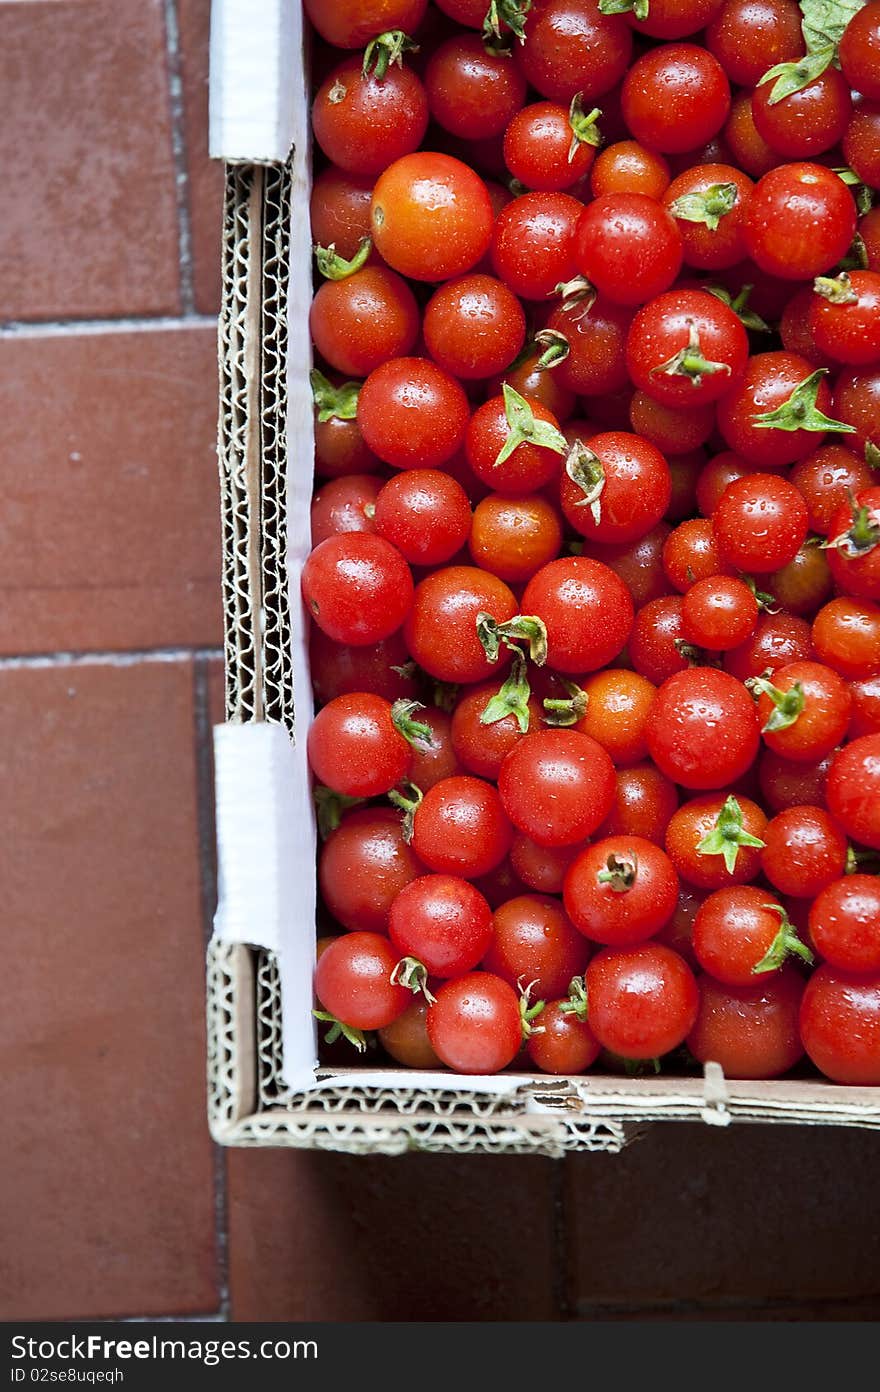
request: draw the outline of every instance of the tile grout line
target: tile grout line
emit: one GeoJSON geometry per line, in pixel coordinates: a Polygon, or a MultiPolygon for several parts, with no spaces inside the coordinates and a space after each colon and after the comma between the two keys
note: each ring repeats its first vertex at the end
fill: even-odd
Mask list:
{"type": "Polygon", "coordinates": [[[175,170],[175,188],[177,209],[181,306],[185,315],[191,315],[196,313],[192,250],[192,232],[188,200],[189,182],[186,154],[183,91],[181,71],[181,54],[176,0],[164,0],[166,51],[168,70],[168,83],[171,123],[172,150],[175,170]]]}
{"type": "Polygon", "coordinates": [[[204,659],[222,659],[224,655],[222,647],[207,646],[116,651],[57,652],[44,654],[0,656],[0,671],[102,665],[117,667],[129,667],[149,662],[165,663],[204,659]]]}
{"type": "Polygon", "coordinates": [[[218,320],[216,315],[194,314],[185,316],[124,316],[102,319],[39,320],[32,321],[14,320],[0,322],[0,339],[15,339],[41,337],[86,336],[105,334],[135,332],[166,332],[208,328],[217,329],[218,320]]]}
{"type": "MultiPolygon", "coordinates": [[[[201,654],[195,660],[193,666],[193,693],[197,804],[198,847],[202,904],[204,944],[206,948],[211,936],[218,889],[216,864],[212,743],[213,736],[209,698],[207,655],[201,654]]],[[[220,1306],[219,1319],[228,1321],[230,1306],[228,1232],[228,1210],[225,1157],[222,1146],[213,1145],[214,1218],[219,1282],[220,1306]]]]}

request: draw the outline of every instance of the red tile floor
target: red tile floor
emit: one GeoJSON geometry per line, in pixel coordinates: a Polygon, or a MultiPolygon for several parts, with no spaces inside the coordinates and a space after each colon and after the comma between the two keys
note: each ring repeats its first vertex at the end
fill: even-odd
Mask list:
{"type": "Polygon", "coordinates": [[[3,1129],[0,1199],[0,1320],[162,1316],[234,1320],[519,1320],[620,1318],[845,1320],[880,1316],[880,1134],[819,1128],[657,1126],[619,1156],[586,1155],[568,1160],[417,1155],[396,1159],[212,1148],[204,1118],[203,952],[213,906],[210,734],[221,673],[215,452],[219,170],[206,159],[207,0],[0,0],[0,153],[8,184],[0,235],[0,470],[0,882],[3,891],[4,1007],[0,1016],[0,1113],[3,1129]]]}

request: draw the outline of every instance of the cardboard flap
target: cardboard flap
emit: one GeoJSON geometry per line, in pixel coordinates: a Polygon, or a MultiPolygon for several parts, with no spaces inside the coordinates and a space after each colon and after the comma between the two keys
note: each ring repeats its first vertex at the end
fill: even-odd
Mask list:
{"type": "Polygon", "coordinates": [[[288,157],[295,138],[296,106],[302,99],[302,12],[299,0],[211,0],[209,114],[209,154],[230,163],[283,163],[288,157]]]}

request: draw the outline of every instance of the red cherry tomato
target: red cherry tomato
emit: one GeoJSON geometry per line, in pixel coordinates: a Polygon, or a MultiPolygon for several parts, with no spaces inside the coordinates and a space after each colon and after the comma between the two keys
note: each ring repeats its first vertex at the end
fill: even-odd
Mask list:
{"type": "Polygon", "coordinates": [[[494,973],[513,985],[532,986],[533,998],[555,999],[566,994],[573,977],[583,974],[589,955],[589,947],[572,923],[558,900],[547,895],[527,894],[517,896],[500,905],[494,912],[491,939],[483,960],[484,969],[494,973]]]}
{"type": "Polygon", "coordinates": [[[623,1059],[649,1059],[663,1056],[681,1044],[693,1028],[699,1005],[699,994],[693,973],[679,954],[662,944],[649,942],[623,949],[604,949],[592,959],[585,975],[590,1027],[601,1046],[623,1059]]]}
{"type": "Polygon", "coordinates": [[[565,729],[545,729],[527,735],[515,745],[503,762],[498,779],[498,787],[505,812],[516,827],[541,845],[562,846],[581,841],[594,832],[610,811],[614,793],[614,771],[610,757],[595,740],[577,731],[565,729]]]}
{"type": "Polygon", "coordinates": [[[761,177],[751,196],[745,228],[747,252],[761,269],[784,280],[804,280],[826,271],[844,256],[852,241],[856,226],[856,207],[848,189],[837,175],[819,163],[793,162],[771,169],[761,177]]]}
{"type": "Polygon", "coordinates": [[[555,1075],[569,1075],[583,1073],[594,1063],[600,1053],[600,1047],[586,1020],[581,1020],[575,1012],[567,1008],[569,1001],[563,1000],[548,1003],[537,1018],[536,1025],[526,1044],[526,1052],[531,1062],[544,1072],[555,1075]]]}
{"type": "Polygon", "coordinates": [[[396,725],[392,706],[380,696],[362,692],[339,696],[323,707],[316,716],[309,730],[307,742],[309,764],[320,783],[345,796],[370,797],[383,794],[406,777],[410,765],[411,747],[396,725]]]}
{"type": "Polygon", "coordinates": [[[346,929],[386,932],[391,903],[404,886],[423,873],[424,869],[404,839],[399,813],[390,808],[379,807],[357,809],[346,814],[321,848],[318,874],[322,900],[332,915],[346,929]]]}
{"type": "Polygon", "coordinates": [[[466,273],[477,264],[488,250],[494,218],[491,201],[483,179],[461,161],[441,153],[421,151],[394,160],[380,175],[373,192],[371,208],[371,227],[375,246],[385,261],[399,273],[419,281],[437,281],[466,273]]]}
{"type": "Polygon", "coordinates": [[[576,266],[600,292],[616,303],[627,305],[641,304],[668,289],[681,268],[683,251],[681,235],[673,218],[660,203],[640,193],[620,193],[596,199],[585,208],[578,221],[574,244],[576,266]]]}
{"type": "Polygon", "coordinates": [[[867,735],[853,741],[835,753],[828,772],[826,787],[827,809],[848,835],[865,846],[880,850],[880,735],[867,735]]]}
{"type": "Polygon", "coordinates": [[[512,828],[498,792],[491,784],[468,775],[456,775],[438,782],[427,791],[415,810],[412,825],[412,848],[420,860],[430,869],[439,873],[473,879],[487,874],[497,867],[508,853],[512,838],[512,828]]]}
{"type": "Polygon", "coordinates": [[[373,1030],[389,1024],[407,1008],[412,995],[407,988],[393,983],[390,978],[396,964],[395,951],[388,939],[380,934],[357,931],[343,936],[328,945],[318,961],[315,976],[315,992],[322,1007],[337,1020],[357,1030],[373,1030]]]}
{"type": "Polygon", "coordinates": [[[463,444],[470,413],[466,396],[459,382],[441,367],[423,358],[400,357],[385,361],[371,372],[360,391],[357,407],[357,420],[365,440],[374,453],[393,467],[429,469],[444,464],[463,444]]]}
{"type": "MultiPolygon", "coordinates": [[[[762,867],[767,878],[777,891],[791,897],[812,899],[844,873],[847,860],[847,842],[843,832],[823,808],[806,805],[781,810],[767,824],[763,834],[765,846],[762,856],[762,867]]],[[[821,950],[813,935],[817,948],[821,950]]]]}
{"type": "Polygon", "coordinates": [[[873,875],[856,873],[827,882],[817,894],[809,912],[809,933],[818,953],[836,970],[864,975],[880,974],[880,881],[873,875]]]}
{"type": "Polygon", "coordinates": [[[457,875],[431,874],[412,880],[397,896],[391,906],[388,923],[389,936],[400,957],[416,958],[430,976],[448,978],[469,971],[479,963],[492,939],[492,913],[486,898],[471,884],[457,875]]]}
{"type": "Polygon", "coordinates": [[[744,774],[753,761],[759,746],[758,722],[751,697],[742,684],[728,674],[711,668],[694,668],[673,674],[659,687],[647,725],[648,746],[652,757],[663,773],[682,786],[696,790],[719,788],[731,783],[744,774]]]}
{"type": "Polygon", "coordinates": [[[515,46],[515,57],[530,85],[551,101],[567,103],[580,91],[585,102],[592,103],[616,85],[626,72],[632,49],[632,34],[623,16],[602,14],[597,0],[549,0],[529,16],[523,42],[515,46]]]}
{"type": "Polygon", "coordinates": [[[605,837],[582,851],[566,873],[563,892],[565,907],[576,928],[590,940],[614,947],[627,947],[651,937],[669,921],[677,904],[679,887],[677,875],[667,855],[653,843],[638,837],[605,837]]]}
{"type": "Polygon", "coordinates": [[[336,641],[353,645],[371,644],[388,637],[400,627],[409,612],[413,597],[413,582],[410,570],[400,553],[382,538],[366,533],[355,532],[330,536],[311,552],[304,563],[301,579],[303,597],[312,619],[325,634],[336,641]]]}
{"type": "Polygon", "coordinates": [[[696,1021],[686,1040],[688,1049],[701,1064],[711,1061],[720,1064],[726,1076],[733,1079],[767,1079],[780,1077],[789,1072],[805,1053],[799,1030],[799,1013],[805,984],[795,968],[787,966],[772,977],[757,978],[754,984],[738,986],[721,984],[707,974],[697,977],[700,1003],[696,1021]]]}
{"type": "Polygon", "coordinates": [[[654,47],[637,59],[624,78],[621,97],[624,119],[633,137],[648,148],[668,154],[692,151],[709,141],[724,125],[730,108],[730,87],[723,68],[711,53],[695,44],[669,43],[654,47]]]}
{"type": "Polygon", "coordinates": [[[392,65],[380,81],[375,72],[363,75],[361,59],[350,59],[338,65],[326,78],[319,89],[312,108],[312,126],[316,142],[334,165],[353,175],[364,177],[375,176],[402,157],[410,157],[424,137],[428,122],[428,103],[423,84],[409,68],[392,65]]]}
{"type": "Polygon", "coordinates": [[[457,1073],[490,1075],[498,1072],[512,1062],[522,1044],[522,1024],[517,994],[508,983],[488,972],[473,972],[444,983],[437,992],[436,999],[427,1012],[427,1030],[431,1045],[440,1059],[457,1073]]]}
{"type": "Polygon", "coordinates": [[[381,487],[373,503],[375,531],[396,547],[410,564],[421,566],[441,566],[458,553],[468,538],[471,526],[471,509],[463,488],[449,474],[436,470],[411,469],[396,475],[381,487]]]}
{"type": "Polygon", "coordinates": [[[826,964],[817,968],[807,984],[801,1006],[799,1022],[801,1035],[807,1054],[819,1070],[833,1082],[857,1086],[880,1086],[880,979],[877,975],[857,976],[842,972],[826,964]]]}
{"type": "Polygon", "coordinates": [[[583,556],[572,556],[549,562],[529,580],[522,597],[522,612],[540,617],[546,625],[548,638],[547,663],[553,670],[577,675],[604,666],[619,654],[629,635],[633,620],[632,601],[624,584],[609,567],[583,556]]]}
{"type": "Polygon", "coordinates": [[[478,636],[477,616],[486,611],[499,623],[505,623],[517,614],[517,605],[513,593],[503,581],[485,571],[470,566],[449,566],[429,573],[416,587],[404,628],[404,636],[410,654],[420,667],[438,680],[451,683],[484,681],[496,672],[504,670],[510,660],[510,652],[502,645],[496,663],[488,658],[478,636]]]}

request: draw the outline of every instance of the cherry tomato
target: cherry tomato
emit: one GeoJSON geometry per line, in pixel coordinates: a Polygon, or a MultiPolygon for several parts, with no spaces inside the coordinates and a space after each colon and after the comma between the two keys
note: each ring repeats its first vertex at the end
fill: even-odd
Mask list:
{"type": "Polygon", "coordinates": [[[401,277],[381,266],[368,266],[340,281],[329,280],[320,286],[312,302],[309,319],[309,327],[314,344],[327,362],[339,372],[356,376],[366,376],[387,359],[407,354],[414,345],[419,329],[419,313],[412,291],[401,277]]]}
{"type": "Polygon", "coordinates": [[[319,884],[322,899],[333,916],[347,930],[386,931],[391,903],[404,886],[423,873],[424,869],[404,839],[399,814],[389,807],[354,809],[345,815],[321,848],[319,859],[319,884]]]}
{"type": "Polygon", "coordinates": [[[460,694],[452,715],[452,744],[458,758],[467,771],[483,778],[496,780],[503,760],[513,747],[529,730],[538,728],[543,710],[537,698],[522,691],[518,702],[512,692],[510,702],[501,693],[502,689],[497,679],[472,686],[460,694]],[[499,717],[487,721],[482,718],[486,715],[499,717]]]}
{"type": "Polygon", "coordinates": [[[822,759],[811,763],[797,762],[785,758],[766,748],[760,758],[758,771],[761,794],[768,808],[776,812],[792,807],[803,805],[819,805],[824,801],[827,776],[832,756],[828,755],[822,759]]]}
{"type": "Polygon", "coordinates": [[[720,1065],[726,1077],[734,1079],[765,1079],[776,1078],[788,1073],[803,1056],[804,1050],[799,1031],[799,1013],[805,984],[795,968],[787,966],[773,976],[757,978],[753,985],[722,985],[706,973],[696,978],[701,1001],[696,1021],[686,1040],[688,1049],[701,1064],[712,1060],[720,1065]]]}
{"type": "Polygon", "coordinates": [[[687,642],[714,651],[722,651],[746,642],[755,630],[758,618],[758,605],[753,592],[746,583],[734,577],[716,576],[696,582],[685,594],[682,605],[682,631],[687,642]]]}
{"type": "Polygon", "coordinates": [[[438,873],[473,879],[487,874],[500,864],[509,851],[512,838],[512,828],[498,792],[491,784],[468,775],[457,775],[440,781],[427,791],[415,809],[412,822],[412,848],[419,859],[430,869],[438,873]]]}
{"type": "Polygon", "coordinates": [[[663,547],[662,562],[666,578],[679,592],[684,593],[699,581],[732,574],[732,569],[722,558],[712,523],[704,518],[689,518],[680,523],[669,535],[663,547]]]}
{"type": "Polygon", "coordinates": [[[561,481],[560,501],[565,516],[577,532],[591,540],[616,544],[631,542],[648,533],[660,522],[669,505],[671,486],[669,466],[660,451],[648,441],[628,432],[605,432],[588,437],[573,454],[569,454],[561,481]]]}
{"type": "Polygon", "coordinates": [[[706,45],[721,64],[731,82],[743,87],[753,87],[770,67],[799,58],[804,53],[804,41],[801,29],[801,15],[795,0],[725,0],[708,25],[705,36],[706,45]]]}
{"type": "Polygon", "coordinates": [[[839,44],[839,61],[845,77],[852,86],[865,97],[880,99],[880,4],[873,0],[850,17],[839,44]]]}
{"type": "Polygon", "coordinates": [[[688,667],[692,655],[687,652],[682,627],[682,601],[680,595],[668,595],[648,602],[637,612],[627,648],[634,670],[657,686],[676,672],[684,672],[688,667]]]}
{"type": "Polygon", "coordinates": [[[614,799],[610,811],[598,830],[602,836],[638,836],[662,846],[667,826],[678,804],[678,797],[674,784],[651,763],[645,763],[616,770],[614,799]]]}
{"type": "Polygon", "coordinates": [[[632,601],[624,584],[609,567],[583,556],[573,556],[550,561],[529,580],[522,597],[522,612],[540,617],[547,627],[547,663],[553,670],[577,675],[603,667],[619,654],[629,635],[633,620],[632,601]]]}
{"type": "Polygon", "coordinates": [[[412,880],[397,896],[391,906],[388,923],[389,936],[400,957],[417,959],[429,975],[447,978],[469,971],[479,963],[492,939],[492,911],[484,896],[469,882],[457,876],[446,874],[429,874],[412,880]]]}
{"type": "Polygon", "coordinates": [[[711,517],[727,485],[735,479],[753,471],[753,466],[732,451],[724,451],[709,460],[702,470],[697,483],[696,498],[698,509],[703,518],[711,517]]]}
{"type": "Polygon", "coordinates": [[[327,481],[313,496],[310,514],[312,548],[329,536],[344,532],[356,531],[371,532],[375,530],[373,515],[381,483],[374,475],[353,474],[327,481]]]}
{"type": "Polygon", "coordinates": [[[370,235],[370,211],[373,183],[371,178],[349,174],[331,164],[315,176],[310,199],[310,220],[312,239],[315,244],[326,247],[333,246],[339,256],[345,259],[352,259],[358,251],[363,239],[370,235]]]}
{"type": "Polygon", "coordinates": [[[626,72],[632,49],[632,35],[625,19],[617,15],[606,15],[600,12],[598,0],[550,0],[530,15],[526,28],[524,41],[515,47],[515,57],[530,85],[543,96],[553,101],[567,103],[579,92],[585,101],[592,103],[616,85],[626,72]]]}
{"type": "Polygon", "coordinates": [[[599,560],[615,572],[625,583],[635,604],[640,607],[668,592],[668,587],[663,571],[661,561],[664,545],[672,530],[664,521],[633,542],[616,545],[597,545],[588,551],[592,559],[599,560]]]}
{"type": "Polygon", "coordinates": [[[333,640],[353,645],[370,644],[388,637],[399,628],[408,614],[413,600],[413,582],[410,570],[400,553],[385,540],[372,534],[352,532],[331,536],[311,551],[304,564],[301,578],[303,598],[314,622],[333,640]]]}
{"type": "Polygon", "coordinates": [[[761,855],[767,818],[760,806],[750,798],[719,793],[689,800],[676,810],[669,821],[665,837],[665,849],[677,873],[697,888],[714,891],[727,886],[744,884],[757,878],[761,870],[761,855]]]}
{"type": "Polygon", "coordinates": [[[810,530],[826,537],[834,515],[846,501],[850,492],[854,494],[873,483],[873,474],[867,463],[842,444],[826,444],[795,463],[788,478],[798,488],[807,504],[810,530]]]}
{"type": "Polygon", "coordinates": [[[828,810],[848,835],[865,846],[880,850],[880,735],[868,735],[853,741],[835,753],[827,776],[826,795],[828,810]]]}
{"type": "Polygon", "coordinates": [[[469,545],[471,554],[476,564],[512,584],[524,582],[543,566],[556,557],[561,549],[563,537],[561,521],[558,511],[541,495],[535,494],[520,499],[491,493],[478,504],[474,512],[469,545]]]}
{"type": "Polygon", "coordinates": [[[781,904],[767,891],[752,885],[724,887],[709,895],[699,910],[694,921],[693,948],[699,963],[714,979],[726,985],[739,986],[754,985],[757,976],[777,972],[791,952],[811,962],[810,950],[798,939],[781,904]]]}
{"type": "Polygon", "coordinates": [[[799,1021],[800,1032],[806,1052],[821,1073],[836,1083],[859,1086],[880,1086],[880,979],[877,975],[857,976],[842,972],[825,963],[816,969],[807,984],[801,1006],[799,1021]]]}
{"type": "Polygon", "coordinates": [[[374,502],[374,520],[377,533],[395,546],[410,564],[422,566],[442,565],[457,554],[467,539],[471,529],[471,511],[464,489],[448,474],[435,470],[411,469],[398,474],[384,484],[374,502]]]}
{"type": "Polygon", "coordinates": [[[758,723],[752,700],[742,684],[725,672],[707,668],[693,668],[671,675],[659,688],[647,723],[647,739],[651,756],[663,773],[682,786],[696,790],[720,788],[738,779],[751,765],[759,746],[758,723]]]}
{"type": "Polygon", "coordinates": [[[423,83],[409,68],[392,65],[381,80],[374,72],[364,76],[360,58],[342,62],[327,76],[317,93],[312,110],[312,126],[316,142],[333,164],[351,174],[363,177],[375,176],[402,157],[410,156],[423,139],[428,123],[428,104],[423,83]]]}
{"type": "Polygon", "coordinates": [[[504,370],[514,359],[524,344],[526,327],[524,312],[516,296],[500,281],[488,275],[472,274],[456,280],[448,281],[435,292],[425,309],[423,328],[426,346],[436,362],[447,371],[464,380],[485,378],[504,370]]]}
{"type": "Polygon", "coordinates": [[[460,160],[438,152],[419,151],[395,160],[381,174],[375,186],[371,206],[371,230],[376,247],[384,260],[398,272],[418,281],[437,281],[460,275],[472,269],[488,251],[494,218],[491,201],[483,180],[460,160]]]}
{"type": "Polygon", "coordinates": [[[817,659],[845,678],[852,680],[867,679],[880,672],[880,606],[847,596],[837,596],[823,606],[815,616],[812,627],[812,639],[817,659]]]}
{"type": "Polygon", "coordinates": [[[577,731],[566,729],[546,729],[527,734],[506,756],[498,776],[498,788],[505,811],[516,828],[541,845],[562,846],[580,841],[593,833],[610,811],[614,794],[614,771],[610,757],[595,740],[577,731]]]}
{"type": "Polygon", "coordinates": [[[809,539],[788,564],[767,576],[766,585],[768,591],[785,612],[795,615],[812,617],[828,597],[833,585],[831,572],[824,553],[816,544],[810,544],[809,539]]]}
{"type": "Polygon", "coordinates": [[[730,87],[723,68],[710,52],[693,44],[660,44],[641,55],[627,72],[622,89],[622,109],[627,126],[635,139],[650,149],[667,154],[694,150],[712,138],[724,126],[730,107],[730,87]]]}
{"type": "Polygon", "coordinates": [[[526,1044],[526,1052],[530,1060],[542,1071],[555,1075],[569,1075],[583,1073],[594,1063],[600,1052],[600,1047],[587,1022],[570,1009],[568,1000],[549,1002],[537,1018],[538,1029],[533,1030],[526,1044]]]}
{"type": "Polygon", "coordinates": [[[372,932],[356,931],[338,938],[326,948],[317,964],[315,975],[315,992],[322,1007],[337,1020],[356,1030],[373,1030],[389,1024],[407,1008],[412,995],[407,988],[393,983],[390,978],[396,964],[394,948],[386,937],[372,932]]]}
{"type": "Polygon", "coordinates": [[[858,177],[862,183],[875,190],[880,184],[880,101],[863,100],[853,110],[842,140],[843,153],[846,164],[858,177]]]}
{"type": "Polygon", "coordinates": [[[547,895],[527,894],[511,899],[499,906],[494,913],[491,939],[483,960],[484,969],[494,973],[513,985],[531,986],[534,998],[554,999],[565,994],[573,977],[583,973],[589,956],[589,948],[558,900],[547,895]]]}
{"type": "Polygon", "coordinates": [[[840,374],[834,385],[833,404],[834,415],[847,425],[852,427],[853,432],[847,436],[847,445],[863,454],[869,444],[880,450],[880,369],[873,368],[858,372],[847,369],[840,374]]]}
{"type": "Polygon", "coordinates": [[[840,141],[846,131],[852,111],[852,101],[848,82],[834,65],[827,67],[817,78],[795,91],[777,100],[773,78],[757,86],[752,97],[752,113],[758,132],[771,148],[788,160],[808,160],[829,150],[840,141]]]}
{"type": "Polygon", "coordinates": [[[522,1024],[518,995],[507,982],[489,972],[472,972],[444,983],[437,992],[436,999],[427,1012],[427,1031],[431,1046],[442,1061],[456,1072],[466,1074],[495,1074],[512,1062],[522,1044],[522,1024]]]}
{"type": "Polygon", "coordinates": [[[565,357],[553,369],[553,377],[569,390],[587,398],[594,414],[598,404],[596,399],[626,387],[628,382],[625,354],[625,343],[633,313],[632,309],[600,295],[587,310],[576,303],[569,306],[564,303],[552,312],[547,323],[547,330],[567,352],[565,357]]]}
{"type": "Polygon", "coordinates": [[[390,702],[399,699],[417,699],[420,686],[406,668],[409,655],[401,630],[397,630],[387,638],[366,646],[354,646],[337,643],[312,624],[309,641],[309,669],[316,702],[320,705],[338,696],[353,692],[368,691],[390,702]]]}
{"type": "Polygon", "coordinates": [[[565,441],[551,412],[535,399],[517,398],[508,385],[499,396],[493,396],[475,411],[467,428],[465,446],[468,463],[475,475],[495,491],[516,497],[535,491],[557,477],[561,468],[561,458],[565,450],[565,441]]]}
{"type": "Polygon", "coordinates": [[[568,107],[552,102],[537,102],[524,107],[510,120],[504,135],[504,160],[511,174],[527,188],[538,191],[561,191],[569,188],[588,173],[596,154],[594,139],[598,142],[599,136],[587,122],[583,112],[570,113],[568,107]],[[578,129],[582,129],[587,138],[579,138],[578,129]]]}
{"type": "Polygon", "coordinates": [[[828,667],[812,661],[798,661],[781,666],[773,673],[772,680],[756,678],[755,689],[758,694],[758,714],[764,740],[768,747],[784,757],[795,761],[814,762],[832,751],[842,740],[849,722],[851,697],[843,679],[828,667]]]}
{"type": "Polygon", "coordinates": [[[758,179],[782,163],[781,158],[758,133],[753,117],[751,91],[739,91],[733,96],[730,113],[723,128],[722,134],[729,150],[731,159],[753,179],[758,179]]]}
{"type": "Polygon", "coordinates": [[[414,1068],[429,1071],[440,1070],[443,1065],[431,1046],[427,1031],[427,1014],[430,1004],[424,995],[419,994],[398,1018],[377,1032],[381,1045],[394,1061],[407,1068],[414,1068]]]}
{"type": "Polygon", "coordinates": [[[805,539],[808,525],[808,514],[805,502],[793,484],[773,474],[754,473],[729,483],[712,516],[712,526],[722,554],[726,560],[743,570],[762,573],[774,571],[792,560],[805,539]]]}
{"type": "Polygon", "coordinates": [[[410,35],[418,28],[425,14],[427,0],[334,0],[331,5],[322,0],[303,0],[304,8],[312,25],[327,42],[337,48],[359,49],[363,47],[375,36],[388,30],[399,29],[410,35]]]}
{"type": "Polygon", "coordinates": [[[635,672],[624,669],[608,668],[589,677],[584,687],[587,697],[587,709],[576,727],[600,743],[617,766],[637,764],[647,756],[645,725],[655,692],[653,684],[635,672]]]}
{"type": "Polygon", "coordinates": [[[682,237],[684,260],[689,265],[703,271],[721,270],[737,265],[746,255],[744,225],[753,186],[752,180],[734,165],[719,163],[705,163],[692,166],[676,176],[663,194],[662,202],[675,219],[682,237]]]}
{"type": "Polygon", "coordinates": [[[397,724],[392,706],[380,696],[362,692],[338,696],[318,712],[309,730],[307,744],[309,764],[320,783],[345,796],[370,797],[383,794],[406,777],[410,764],[411,748],[397,724]]]}
{"type": "Polygon", "coordinates": [[[875,875],[855,873],[826,883],[817,893],[809,913],[809,931],[817,951],[835,970],[863,975],[877,975],[880,971],[880,882],[875,875]]]}
{"type": "Polygon", "coordinates": [[[543,847],[522,832],[516,832],[514,837],[510,853],[511,864],[525,886],[542,894],[553,895],[561,893],[566,870],[582,849],[583,843],[575,843],[569,846],[557,847],[543,847]]]}
{"type": "Polygon", "coordinates": [[[441,127],[466,140],[481,139],[501,134],[522,105],[526,94],[526,84],[518,67],[509,55],[490,53],[477,35],[456,35],[439,45],[432,53],[425,70],[425,84],[431,116],[441,127]]]}
{"type": "Polygon", "coordinates": [[[799,898],[813,898],[844,873],[847,859],[847,842],[843,832],[823,808],[805,804],[778,812],[766,826],[764,833],[765,846],[762,856],[762,866],[767,879],[782,894],[799,898]]]}
{"type": "Polygon", "coordinates": [[[498,215],[491,236],[491,260],[495,272],[515,294],[526,300],[543,300],[554,292],[558,284],[570,281],[577,271],[574,247],[575,232],[584,204],[566,192],[532,192],[513,199],[498,215]]]}
{"type": "Polygon", "coordinates": [[[838,362],[861,366],[880,361],[880,272],[856,269],[832,278],[817,278],[811,299],[809,324],[817,349],[838,362]]]}
{"type": "Polygon", "coordinates": [[[837,175],[820,164],[802,161],[784,164],[763,174],[751,195],[745,229],[746,244],[749,256],[765,271],[784,280],[804,280],[826,271],[844,256],[852,241],[856,226],[856,206],[848,189],[837,175]]]}
{"type": "Polygon", "coordinates": [[[804,619],[783,612],[776,614],[762,614],[752,637],[740,647],[728,650],[724,655],[724,668],[742,682],[774,672],[789,662],[812,659],[813,651],[810,626],[804,619]]]}
{"type": "Polygon", "coordinates": [[[434,468],[448,460],[462,446],[470,414],[465,393],[456,379],[437,365],[423,358],[399,357],[384,362],[372,371],[361,388],[357,409],[358,424],[368,445],[381,459],[397,468],[434,468]]]}
{"type": "Polygon", "coordinates": [[[699,1005],[699,993],[693,973],[679,954],[662,944],[650,942],[623,949],[606,949],[598,953],[589,964],[585,976],[590,1027],[601,1046],[624,1059],[649,1059],[662,1056],[680,1045],[694,1027],[699,1005]]]}
{"type": "Polygon", "coordinates": [[[832,574],[840,589],[858,598],[876,601],[880,600],[880,486],[860,490],[848,503],[841,506],[832,518],[829,528],[827,557],[832,574]]]}
{"type": "Polygon", "coordinates": [[[683,251],[681,235],[673,218],[660,203],[640,193],[620,193],[597,198],[586,207],[578,220],[574,243],[576,268],[609,299],[622,305],[639,305],[668,289],[681,268],[683,251]]]}
{"type": "Polygon", "coordinates": [[[663,850],[652,842],[637,836],[604,837],[583,850],[570,867],[564,881],[563,896],[566,909],[576,928],[588,939],[610,946],[627,947],[651,937],[670,920],[677,904],[679,885],[673,865],[663,850]]]}
{"type": "Polygon", "coordinates": [[[699,447],[707,441],[714,431],[715,413],[713,405],[675,407],[659,401],[644,391],[636,391],[630,400],[629,418],[633,431],[655,445],[662,453],[675,457],[668,460],[673,485],[672,494],[666,516],[671,520],[687,517],[693,510],[696,486],[702,471],[705,456],[699,447]],[[683,483],[684,473],[677,480],[675,469],[687,468],[693,453],[693,478],[688,477],[688,483],[679,502],[676,483],[683,483]]]}
{"type": "Polygon", "coordinates": [[[631,140],[621,140],[602,149],[595,160],[590,177],[590,185],[593,196],[598,197],[620,193],[640,193],[657,200],[661,199],[670,181],[670,169],[663,156],[642,146],[631,140]]]}
{"type": "Polygon", "coordinates": [[[416,587],[404,628],[404,637],[410,653],[418,665],[438,680],[451,683],[484,681],[509,663],[510,653],[503,646],[495,663],[488,658],[477,633],[477,616],[485,611],[501,624],[516,616],[517,606],[513,593],[503,581],[487,572],[468,566],[449,566],[429,573],[416,587]]]}

